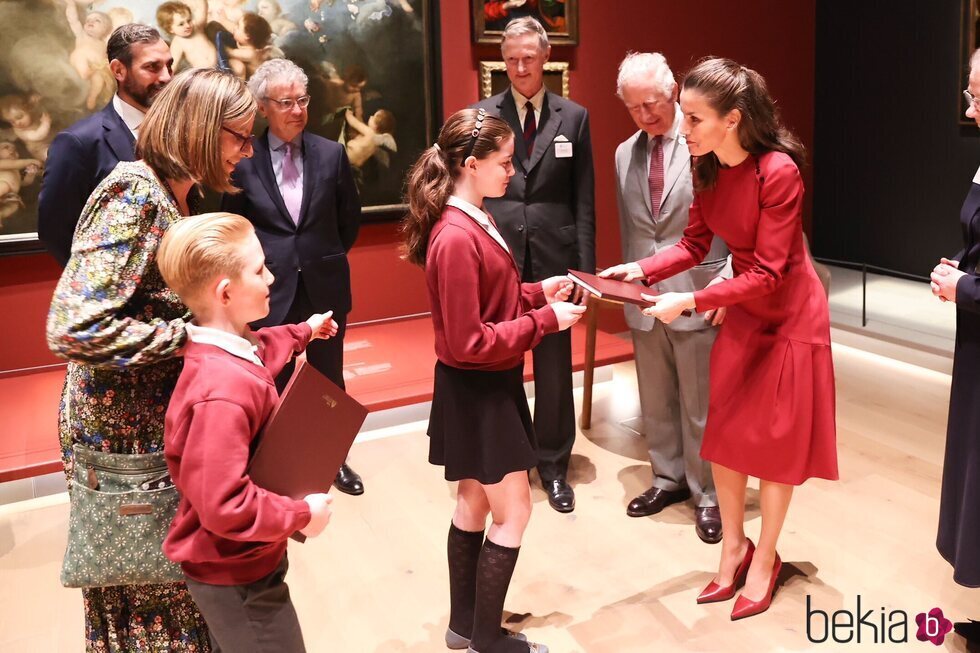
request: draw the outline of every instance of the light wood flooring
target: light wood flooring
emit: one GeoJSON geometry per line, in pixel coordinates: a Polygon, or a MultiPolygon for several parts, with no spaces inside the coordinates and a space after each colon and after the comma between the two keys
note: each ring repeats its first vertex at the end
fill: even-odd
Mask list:
{"type": "MultiPolygon", "coordinates": [[[[949,385],[949,376],[840,345],[835,347],[841,482],[810,481],[796,492],[779,550],[787,565],[772,609],[764,615],[732,624],[728,619],[731,603],[697,606],[694,597],[712,577],[719,550],[696,539],[690,505],[673,506],[654,518],[629,519],[624,505],[651,482],[644,442],[625,425],[638,415],[633,363],[616,364],[612,380],[597,386],[592,430],[578,435],[570,479],[577,491],[577,511],[567,516],[551,511],[540,488],[534,492],[535,509],[507,601],[510,625],[549,645],[554,653],[842,651],[936,650],[931,644],[915,641],[914,615],[939,606],[951,620],[980,616],[980,592],[958,587],[934,547],[949,385]],[[871,630],[862,630],[862,644],[811,643],[806,636],[806,596],[814,608],[830,612],[844,608],[855,613],[857,596],[878,623],[882,611],[903,610],[910,616],[909,643],[896,646],[870,643],[871,630]]],[[[322,537],[302,545],[291,542],[289,580],[310,653],[422,653],[446,651],[441,641],[449,615],[444,541],[454,503],[453,489],[426,460],[427,444],[424,421],[388,428],[384,437],[356,444],[350,462],[365,478],[367,493],[361,497],[336,496],[334,521],[322,537]]],[[[66,534],[67,498],[62,494],[0,507],[0,651],[82,651],[81,593],[59,587],[58,572],[66,534]]],[[[753,537],[759,530],[758,491],[750,490],[748,533],[753,537]]],[[[966,651],[960,639],[950,634],[941,650],[966,651]]]]}

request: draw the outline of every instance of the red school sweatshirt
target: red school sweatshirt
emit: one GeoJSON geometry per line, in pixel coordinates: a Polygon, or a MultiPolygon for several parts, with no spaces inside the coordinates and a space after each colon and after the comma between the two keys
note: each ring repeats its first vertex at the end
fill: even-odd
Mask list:
{"type": "Polygon", "coordinates": [[[254,484],[246,473],[252,444],[279,400],[273,379],[296,353],[302,352],[311,338],[311,329],[306,323],[261,329],[253,334],[258,341],[258,355],[265,367],[231,354],[217,346],[188,341],[184,357],[184,365],[167,410],[165,425],[165,454],[170,474],[181,497],[176,517],[163,544],[164,554],[179,565],[190,579],[216,585],[240,585],[255,582],[272,572],[284,557],[288,537],[308,524],[311,517],[307,503],[269,492],[254,484]]]}

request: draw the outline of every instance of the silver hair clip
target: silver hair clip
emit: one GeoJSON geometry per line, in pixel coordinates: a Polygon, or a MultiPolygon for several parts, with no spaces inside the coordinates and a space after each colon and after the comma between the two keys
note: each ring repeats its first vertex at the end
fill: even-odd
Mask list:
{"type": "Polygon", "coordinates": [[[441,152],[441,149],[438,143],[436,142],[434,142],[432,147],[438,152],[441,152]]]}
{"type": "Polygon", "coordinates": [[[479,108],[474,128],[471,133],[471,138],[467,147],[466,152],[462,159],[461,165],[464,165],[466,160],[472,153],[487,115],[485,108],[479,108]]]}

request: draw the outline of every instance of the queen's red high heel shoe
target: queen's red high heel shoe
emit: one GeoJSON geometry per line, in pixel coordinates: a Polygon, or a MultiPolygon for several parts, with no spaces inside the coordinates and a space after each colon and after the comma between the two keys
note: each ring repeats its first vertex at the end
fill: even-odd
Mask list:
{"type": "Polygon", "coordinates": [[[731,614],[731,620],[733,621],[756,615],[766,611],[770,607],[771,601],[775,591],[775,587],[782,564],[777,552],[767,592],[761,600],[755,601],[746,598],[744,594],[740,594],[737,598],[731,614]]]}
{"type": "Polygon", "coordinates": [[[713,581],[707,585],[697,598],[697,603],[701,604],[717,602],[729,600],[734,596],[737,589],[744,584],[747,574],[755,549],[754,543],[749,539],[747,539],[748,547],[745,555],[739,565],[734,576],[732,584],[724,587],[720,586],[717,582],[713,581]]]}

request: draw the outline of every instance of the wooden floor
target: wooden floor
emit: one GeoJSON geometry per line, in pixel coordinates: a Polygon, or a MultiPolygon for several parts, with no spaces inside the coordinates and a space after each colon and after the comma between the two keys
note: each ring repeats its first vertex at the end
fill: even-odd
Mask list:
{"type": "MultiPolygon", "coordinates": [[[[574,451],[571,480],[577,489],[577,511],[563,516],[550,510],[540,489],[534,492],[535,509],[507,602],[511,626],[548,645],[554,653],[840,651],[936,650],[915,640],[915,615],[939,606],[951,620],[980,616],[980,593],[955,586],[949,567],[934,550],[949,379],[945,374],[836,346],[841,482],[810,481],[796,492],[779,550],[787,565],[772,610],[761,616],[733,624],[728,618],[731,603],[698,606],[693,599],[711,578],[719,550],[696,539],[690,506],[673,506],[654,518],[626,518],[624,505],[651,482],[643,442],[624,423],[638,416],[632,363],[617,364],[612,380],[597,387],[592,431],[580,435],[574,451]],[[873,644],[868,626],[861,631],[862,644],[812,643],[807,638],[806,596],[814,609],[856,611],[857,596],[875,624],[894,609],[907,612],[910,626],[906,645],[873,644]]],[[[310,653],[423,653],[443,651],[442,636],[448,620],[445,538],[453,503],[453,490],[427,462],[424,422],[391,428],[391,437],[356,444],[350,461],[365,477],[368,492],[362,497],[337,496],[334,521],[324,536],[301,545],[290,542],[290,583],[310,653]]],[[[0,651],[82,651],[81,595],[58,585],[58,572],[65,539],[67,506],[64,494],[0,508],[0,651]]],[[[756,535],[760,526],[756,491],[750,491],[748,534],[756,535]]],[[[950,634],[942,650],[965,651],[961,639],[950,634]]]]}

